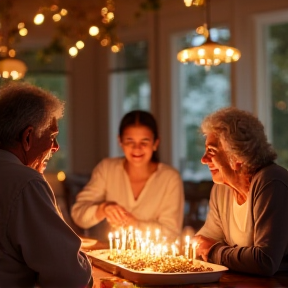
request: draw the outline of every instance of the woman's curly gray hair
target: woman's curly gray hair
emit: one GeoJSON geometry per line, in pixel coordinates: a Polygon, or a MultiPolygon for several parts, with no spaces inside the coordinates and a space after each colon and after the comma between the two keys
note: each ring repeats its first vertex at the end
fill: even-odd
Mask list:
{"type": "Polygon", "coordinates": [[[27,83],[11,83],[6,85],[0,89],[0,144],[4,146],[14,145],[16,141],[20,140],[21,134],[26,128],[30,126],[34,127],[36,135],[40,137],[45,130],[49,127],[53,118],[60,119],[63,115],[64,107],[64,103],[51,93],[40,88],[27,83]]]}
{"type": "Polygon", "coordinates": [[[252,175],[260,168],[275,160],[277,158],[277,154],[267,140],[262,123],[253,115],[246,111],[240,110],[234,107],[230,107],[226,108],[223,108],[207,116],[203,121],[201,125],[201,129],[204,134],[211,133],[209,132],[215,133],[220,140],[224,140],[228,145],[226,151],[229,156],[233,158],[240,159],[243,161],[242,167],[244,168],[246,173],[252,175]]]}

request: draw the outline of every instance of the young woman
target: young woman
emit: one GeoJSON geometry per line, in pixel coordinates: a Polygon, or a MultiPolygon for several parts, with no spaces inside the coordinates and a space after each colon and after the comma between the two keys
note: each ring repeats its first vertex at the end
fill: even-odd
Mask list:
{"type": "Polygon", "coordinates": [[[127,113],[120,122],[118,140],[125,157],[103,159],[94,169],[90,181],[77,196],[76,202],[72,208],[72,218],[77,225],[83,228],[89,228],[106,219],[110,226],[118,228],[132,226],[136,229],[144,230],[148,229],[152,232],[157,229],[160,229],[162,235],[174,240],[180,235],[182,229],[184,202],[183,182],[178,172],[170,166],[159,162],[157,154],[159,143],[157,124],[153,116],[148,112],[137,110],[127,113]]]}

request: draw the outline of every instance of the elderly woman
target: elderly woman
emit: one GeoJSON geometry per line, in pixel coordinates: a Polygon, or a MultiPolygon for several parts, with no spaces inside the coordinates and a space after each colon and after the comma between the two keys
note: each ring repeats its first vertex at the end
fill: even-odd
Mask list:
{"type": "Polygon", "coordinates": [[[226,266],[232,270],[261,275],[270,276],[281,270],[288,270],[288,171],[273,162],[277,156],[268,142],[262,125],[259,120],[250,113],[233,108],[224,108],[209,115],[204,119],[201,128],[206,137],[205,153],[201,161],[209,167],[214,183],[211,193],[210,202],[210,209],[205,223],[194,239],[198,244],[197,255],[202,257],[206,261],[226,266]]]}

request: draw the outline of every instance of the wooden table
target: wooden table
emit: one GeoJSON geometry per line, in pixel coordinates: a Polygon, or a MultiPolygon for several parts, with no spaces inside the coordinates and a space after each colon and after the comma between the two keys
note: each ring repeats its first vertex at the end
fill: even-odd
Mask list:
{"type": "MultiPolygon", "coordinates": [[[[179,287],[188,288],[240,288],[275,288],[288,287],[288,273],[280,273],[272,277],[260,277],[237,273],[231,272],[225,272],[221,277],[219,282],[209,283],[197,284],[170,286],[161,286],[162,287],[181,288],[179,287]]],[[[94,284],[93,288],[100,288],[100,278],[107,277],[115,277],[115,276],[98,268],[93,267],[93,272],[94,284]]],[[[160,286],[149,286],[156,288],[160,286]]],[[[137,288],[142,286],[137,284],[137,288]]]]}
{"type": "MultiPolygon", "coordinates": [[[[253,276],[246,274],[237,273],[229,271],[224,273],[218,282],[210,283],[184,285],[164,286],[160,287],[182,288],[180,287],[187,288],[239,288],[288,288],[288,272],[278,273],[272,277],[263,277],[253,276]]],[[[109,277],[115,277],[114,275],[104,271],[98,268],[93,266],[93,272],[94,284],[93,288],[100,288],[100,278],[109,277]]],[[[108,249],[107,244],[99,242],[89,247],[89,250],[108,249]]],[[[156,288],[161,286],[149,286],[156,288]]],[[[141,287],[141,285],[137,284],[137,287],[141,287]]]]}

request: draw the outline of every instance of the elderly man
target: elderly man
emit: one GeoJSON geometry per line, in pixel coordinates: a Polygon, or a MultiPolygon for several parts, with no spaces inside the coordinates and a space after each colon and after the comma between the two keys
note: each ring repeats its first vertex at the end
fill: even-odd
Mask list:
{"type": "Polygon", "coordinates": [[[58,134],[57,120],[62,117],[64,104],[53,95],[39,88],[26,84],[11,84],[0,89],[0,287],[33,287],[37,284],[41,287],[87,287],[92,285],[91,266],[84,252],[79,252],[81,240],[65,222],[59,214],[53,193],[49,185],[45,180],[42,174],[46,167],[47,162],[59,148],[56,138],[58,134]]]}

